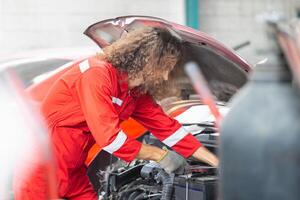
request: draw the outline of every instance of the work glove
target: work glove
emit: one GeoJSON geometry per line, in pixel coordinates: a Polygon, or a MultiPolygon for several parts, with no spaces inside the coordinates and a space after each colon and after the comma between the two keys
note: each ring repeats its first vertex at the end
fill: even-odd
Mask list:
{"type": "Polygon", "coordinates": [[[188,163],[186,162],[185,158],[176,153],[177,152],[167,150],[165,155],[158,161],[159,165],[168,173],[183,174],[188,163]]]}

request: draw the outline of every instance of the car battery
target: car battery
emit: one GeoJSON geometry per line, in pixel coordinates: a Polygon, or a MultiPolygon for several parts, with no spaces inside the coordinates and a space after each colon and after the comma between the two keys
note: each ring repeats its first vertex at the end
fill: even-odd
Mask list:
{"type": "Polygon", "coordinates": [[[213,175],[212,176],[192,177],[183,176],[177,177],[174,180],[174,192],[175,200],[216,200],[217,198],[217,193],[218,177],[213,175]]]}

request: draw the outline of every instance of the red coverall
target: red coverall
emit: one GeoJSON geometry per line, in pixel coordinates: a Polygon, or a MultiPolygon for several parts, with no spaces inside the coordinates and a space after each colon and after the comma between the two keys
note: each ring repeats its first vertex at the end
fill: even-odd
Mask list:
{"type": "MultiPolygon", "coordinates": [[[[167,116],[158,104],[148,95],[140,94],[135,90],[128,90],[127,75],[125,72],[120,72],[110,64],[100,60],[95,56],[75,64],[60,77],[53,85],[42,103],[42,113],[46,120],[50,131],[50,137],[52,141],[54,153],[57,163],[58,192],[60,197],[74,200],[97,199],[96,194],[86,175],[86,168],[84,164],[89,148],[96,142],[106,151],[126,161],[130,161],[134,159],[138,153],[141,147],[141,143],[133,139],[129,139],[119,126],[122,121],[131,117],[138,121],[160,140],[185,157],[192,155],[202,144],[189,133],[175,120],[167,116]]],[[[27,188],[23,195],[29,195],[31,200],[43,198],[37,195],[37,193],[46,191],[43,184],[36,179],[26,186],[27,188]]]]}

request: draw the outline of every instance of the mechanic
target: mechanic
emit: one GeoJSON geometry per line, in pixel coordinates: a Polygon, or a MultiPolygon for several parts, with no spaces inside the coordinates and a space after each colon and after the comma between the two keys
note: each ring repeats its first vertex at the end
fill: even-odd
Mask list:
{"type": "MultiPolygon", "coordinates": [[[[42,103],[42,113],[47,121],[57,166],[58,191],[59,197],[72,200],[97,200],[97,195],[89,181],[84,163],[89,149],[96,142],[106,151],[124,160],[129,162],[136,158],[146,160],[152,160],[158,162],[168,173],[180,171],[186,164],[185,158],[192,156],[213,166],[218,166],[218,158],[210,152],[175,120],[166,115],[153,98],[156,90],[161,83],[168,80],[168,75],[182,56],[182,45],[180,39],[169,30],[164,28],[149,27],[132,31],[109,46],[103,49],[103,53],[97,55],[76,63],[54,83],[42,103]],[[130,117],[136,120],[149,130],[152,134],[180,154],[142,143],[128,137],[120,128],[120,123],[130,117]]],[[[31,200],[45,198],[41,195],[47,192],[41,183],[35,180],[26,191],[31,200]]],[[[26,199],[23,195],[22,199],[26,199]]]]}

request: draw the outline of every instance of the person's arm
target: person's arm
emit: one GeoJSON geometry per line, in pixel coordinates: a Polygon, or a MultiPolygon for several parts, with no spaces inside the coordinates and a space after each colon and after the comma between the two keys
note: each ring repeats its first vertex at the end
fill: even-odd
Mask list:
{"type": "Polygon", "coordinates": [[[166,115],[161,108],[149,95],[144,95],[138,99],[137,107],[132,116],[135,119],[139,122],[146,128],[155,136],[164,143],[186,158],[192,156],[199,160],[209,164],[213,166],[218,166],[218,158],[204,147],[202,145],[194,136],[187,131],[174,119],[166,115]]]}
{"type": "Polygon", "coordinates": [[[142,144],[142,146],[137,156],[138,159],[148,160],[152,160],[156,162],[168,173],[182,174],[185,172],[187,164],[186,159],[181,156],[173,151],[170,151],[165,149],[161,149],[157,147],[150,145],[142,144]]]}
{"type": "MultiPolygon", "coordinates": [[[[97,67],[91,67],[84,71],[79,79],[75,84],[80,104],[82,110],[89,128],[96,141],[102,149],[126,161],[131,161],[136,157],[140,150],[142,144],[135,140],[128,138],[126,134],[120,129],[120,120],[114,104],[112,89],[114,86],[109,76],[109,73],[105,67],[101,66],[97,67]]],[[[86,59],[84,62],[84,67],[89,64],[86,59]]]]}
{"type": "Polygon", "coordinates": [[[167,151],[164,150],[155,146],[144,144],[143,143],[140,149],[139,153],[138,153],[136,158],[144,160],[151,160],[157,162],[158,162],[166,155],[167,151]]]}
{"type": "Polygon", "coordinates": [[[194,152],[192,156],[197,159],[210,165],[216,167],[218,167],[219,163],[219,159],[212,153],[206,148],[203,146],[201,147],[200,147],[194,152]]]}

